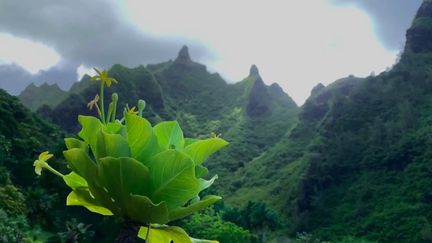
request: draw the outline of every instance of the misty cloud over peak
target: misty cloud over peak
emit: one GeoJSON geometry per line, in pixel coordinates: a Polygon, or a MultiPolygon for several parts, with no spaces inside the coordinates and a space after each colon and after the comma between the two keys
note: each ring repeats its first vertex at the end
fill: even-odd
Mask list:
{"type": "Polygon", "coordinates": [[[14,65],[8,64],[0,70],[8,70],[7,74],[22,72],[15,78],[11,79],[9,75],[2,74],[0,78],[0,88],[4,88],[15,94],[22,89],[22,83],[37,82],[46,82],[51,83],[56,82],[64,89],[68,88],[72,82],[78,79],[76,69],[81,65],[88,67],[98,66],[107,68],[114,64],[119,63],[128,66],[136,66],[142,64],[163,62],[173,57],[185,43],[194,51],[194,55],[199,59],[211,58],[205,47],[197,42],[182,38],[164,38],[144,33],[135,27],[121,12],[121,7],[116,1],[96,0],[89,1],[85,0],[64,1],[52,0],[37,1],[29,0],[18,1],[6,0],[0,2],[0,33],[8,33],[12,35],[42,43],[54,49],[61,57],[61,61],[53,67],[41,71],[30,79],[25,70],[14,65]]]}

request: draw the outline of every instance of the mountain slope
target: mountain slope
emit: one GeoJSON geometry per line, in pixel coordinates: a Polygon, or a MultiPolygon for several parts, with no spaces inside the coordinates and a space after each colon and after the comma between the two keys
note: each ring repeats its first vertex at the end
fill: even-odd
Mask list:
{"type": "MultiPolygon", "coordinates": [[[[36,224],[44,229],[57,229],[62,228],[62,225],[57,225],[53,222],[58,219],[64,219],[68,217],[65,212],[59,213],[54,207],[60,203],[63,204],[63,200],[59,199],[58,189],[63,190],[64,188],[58,186],[58,178],[43,178],[39,180],[34,172],[33,163],[39,153],[48,149],[52,152],[59,153],[62,147],[57,146],[61,141],[62,133],[54,126],[43,120],[23,106],[16,97],[8,95],[5,91],[0,89],[0,209],[1,217],[0,222],[2,239],[7,242],[12,242],[18,240],[19,235],[30,236],[32,227],[36,224]]],[[[52,160],[51,163],[58,168],[59,161],[52,160]]]]}
{"type": "MultiPolygon", "coordinates": [[[[144,99],[147,103],[144,115],[153,123],[163,120],[178,120],[188,137],[206,137],[212,132],[220,134],[231,143],[229,147],[212,158],[207,164],[211,171],[219,174],[221,179],[216,182],[218,190],[229,197],[235,179],[231,174],[240,169],[280,140],[281,135],[295,124],[299,109],[292,99],[276,84],[269,86],[265,85],[256,66],[251,67],[250,75],[242,81],[235,84],[228,84],[216,73],[209,73],[204,65],[195,62],[190,58],[187,47],[183,47],[174,61],[134,68],[127,68],[120,65],[115,65],[109,70],[109,74],[120,82],[107,90],[106,99],[110,99],[110,94],[116,91],[119,95],[120,106],[127,104],[132,107],[138,99],[144,99]]],[[[68,97],[52,109],[46,106],[39,109],[40,113],[68,131],[77,131],[79,127],[76,118],[78,114],[90,114],[96,111],[89,111],[86,106],[87,102],[93,99],[97,91],[97,85],[92,85],[88,77],[84,77],[82,81],[73,86],[68,97]]]]}
{"type": "Polygon", "coordinates": [[[276,145],[251,163],[239,175],[239,185],[244,186],[230,199],[237,203],[257,195],[284,213],[288,228],[293,232],[303,231],[310,232],[324,240],[337,240],[349,235],[382,242],[430,242],[431,237],[432,203],[431,197],[432,179],[431,166],[432,154],[432,74],[429,67],[432,63],[432,50],[428,43],[432,43],[432,1],[424,1],[411,27],[407,32],[407,45],[399,63],[390,71],[377,76],[364,79],[349,77],[338,81],[327,87],[318,86],[302,108],[297,126],[276,145]],[[252,195],[254,188],[258,188],[258,194],[252,195]],[[260,175],[262,180],[252,180],[260,175]],[[251,195],[245,197],[248,191],[251,195]]]}

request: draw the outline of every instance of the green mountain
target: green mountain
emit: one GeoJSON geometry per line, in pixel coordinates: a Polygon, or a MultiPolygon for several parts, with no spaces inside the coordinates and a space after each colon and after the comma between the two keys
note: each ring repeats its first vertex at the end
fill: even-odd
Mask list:
{"type": "Polygon", "coordinates": [[[344,78],[326,87],[320,85],[316,87],[302,108],[297,126],[274,146],[236,173],[239,189],[228,199],[233,203],[242,203],[254,197],[267,201],[285,215],[288,228],[292,232],[310,232],[324,240],[332,240],[341,239],[349,235],[379,242],[431,242],[432,199],[431,148],[432,142],[432,74],[429,67],[432,63],[432,14],[432,1],[424,1],[407,33],[407,43],[400,61],[392,69],[377,76],[362,79],[353,77],[344,78]]]}
{"type": "MultiPolygon", "coordinates": [[[[227,193],[234,180],[230,175],[260,155],[279,140],[281,136],[280,131],[286,132],[296,121],[299,109],[292,99],[276,84],[269,86],[264,84],[255,65],[251,67],[250,75],[242,81],[235,84],[228,84],[216,73],[209,73],[204,65],[192,61],[188,52],[187,47],[183,47],[174,61],[143,67],[129,68],[119,65],[115,65],[109,70],[109,74],[120,82],[107,90],[106,98],[110,100],[111,92],[118,92],[120,99],[120,105],[134,106],[137,99],[144,99],[147,103],[145,116],[154,123],[163,120],[178,120],[184,129],[187,136],[194,137],[206,137],[212,132],[220,134],[232,144],[228,148],[209,162],[209,167],[223,178],[219,183],[219,189],[227,193]]],[[[44,107],[39,110],[40,113],[68,131],[75,131],[80,129],[76,119],[78,114],[88,114],[94,112],[87,109],[86,104],[95,96],[97,89],[96,85],[88,85],[79,92],[73,92],[61,103],[53,108],[44,107]]],[[[87,78],[73,86],[72,91],[77,90],[76,86],[91,82],[87,78]]]]}
{"type": "Polygon", "coordinates": [[[47,105],[53,107],[61,103],[67,96],[67,92],[60,89],[57,84],[48,85],[50,84],[45,83],[39,86],[37,86],[32,83],[22,91],[18,97],[23,104],[31,110],[35,111],[43,105],[47,105]]]}
{"type": "Polygon", "coordinates": [[[0,165],[5,167],[15,176],[21,180],[16,182],[22,185],[29,185],[34,178],[32,164],[36,156],[40,151],[55,147],[61,140],[62,134],[57,127],[50,124],[31,112],[21,104],[17,98],[9,95],[4,91],[0,89],[0,165]],[[22,182],[23,177],[28,179],[22,182]]]}

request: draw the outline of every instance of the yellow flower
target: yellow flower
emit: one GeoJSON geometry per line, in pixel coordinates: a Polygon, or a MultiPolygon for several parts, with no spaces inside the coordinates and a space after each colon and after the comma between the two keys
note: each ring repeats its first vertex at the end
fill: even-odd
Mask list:
{"type": "Polygon", "coordinates": [[[91,80],[96,81],[100,81],[104,83],[108,87],[110,87],[112,83],[118,83],[118,81],[116,79],[108,77],[108,73],[106,69],[105,69],[102,71],[96,68],[93,69],[96,71],[97,75],[93,76],[91,79],[91,80]]]}
{"type": "Polygon", "coordinates": [[[138,111],[136,111],[136,107],[134,105],[133,107],[129,109],[129,107],[127,107],[127,112],[128,114],[137,115],[138,113],[138,111]]]}
{"type": "Polygon", "coordinates": [[[35,169],[35,173],[40,176],[43,168],[47,168],[49,166],[47,162],[45,162],[54,156],[47,151],[45,151],[39,155],[38,160],[35,160],[33,166],[34,164],[35,169]]]}

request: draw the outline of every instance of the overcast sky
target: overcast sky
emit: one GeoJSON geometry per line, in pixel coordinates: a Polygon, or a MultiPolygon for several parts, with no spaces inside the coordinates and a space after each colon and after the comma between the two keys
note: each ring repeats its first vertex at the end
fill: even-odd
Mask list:
{"type": "Polygon", "coordinates": [[[422,0],[271,0],[220,0],[216,1],[204,0],[152,0],[76,0],[72,1],[62,0],[0,0],[0,86],[13,94],[18,94],[30,83],[58,83],[63,89],[67,89],[92,67],[109,67],[117,62],[130,67],[173,59],[183,44],[188,45],[193,59],[206,64],[212,72],[218,72],[229,82],[236,82],[246,77],[251,64],[257,65],[265,82],[269,84],[277,81],[298,104],[303,104],[313,86],[320,82],[328,84],[339,78],[352,74],[359,76],[367,76],[373,71],[378,73],[393,65],[398,53],[404,46],[405,32],[422,0]]]}

